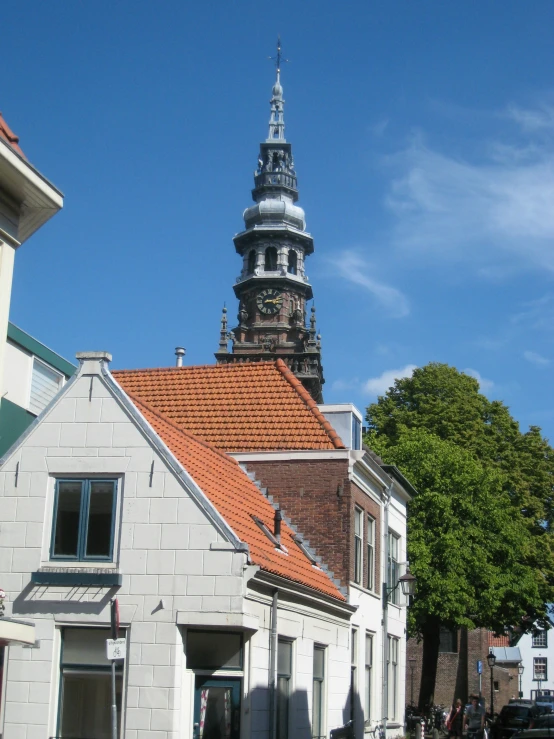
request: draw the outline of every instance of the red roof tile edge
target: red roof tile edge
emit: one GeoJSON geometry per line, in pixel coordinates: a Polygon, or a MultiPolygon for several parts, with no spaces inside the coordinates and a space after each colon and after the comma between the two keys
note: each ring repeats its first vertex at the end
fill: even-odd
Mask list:
{"type": "MultiPolygon", "coordinates": [[[[227,461],[233,463],[240,468],[240,464],[237,460],[206,441],[194,435],[177,425],[169,418],[150,405],[145,401],[134,396],[126,390],[122,390],[125,394],[135,406],[140,413],[141,407],[175,430],[179,434],[208,449],[227,461]]],[[[327,576],[330,582],[336,589],[336,595],[331,594],[310,585],[291,578],[287,578],[282,575],[278,575],[286,580],[293,582],[299,582],[303,587],[307,587],[315,590],[319,593],[323,593],[334,599],[346,601],[345,594],[341,593],[336,583],[327,572],[323,570],[327,576]]],[[[180,466],[184,466],[169,447],[166,442],[162,439],[163,443],[169,450],[180,466]]],[[[152,429],[155,434],[159,437],[156,431],[152,429]]],[[[217,507],[212,503],[212,504],[217,511],[217,507]]],[[[269,568],[267,571],[272,572],[269,568]]]]}
{"type": "Polygon", "coordinates": [[[24,153],[19,145],[19,138],[11,129],[5,120],[1,112],[0,113],[0,137],[6,141],[15,151],[25,158],[26,158],[24,153]]]}
{"type": "Polygon", "coordinates": [[[275,363],[276,367],[300,396],[304,402],[311,411],[331,440],[335,448],[340,449],[344,449],[345,445],[340,437],[329,422],[321,412],[312,397],[300,381],[288,367],[283,360],[279,358],[275,363]]]}

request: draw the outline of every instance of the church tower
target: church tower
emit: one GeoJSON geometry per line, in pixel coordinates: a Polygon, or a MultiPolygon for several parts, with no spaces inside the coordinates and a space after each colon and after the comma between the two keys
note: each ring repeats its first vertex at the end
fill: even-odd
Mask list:
{"type": "Polygon", "coordinates": [[[234,292],[239,301],[238,325],[228,332],[226,308],[222,316],[219,349],[215,356],[218,363],[270,361],[280,357],[304,385],[317,403],[322,403],[322,386],[324,382],[321,360],[321,342],[316,330],[315,306],[311,307],[308,326],[306,302],[314,297],[305,270],[306,257],[314,252],[313,238],[306,230],[304,210],[295,204],[298,199],[297,181],[291,146],[285,138],[283,89],[280,80],[281,47],[278,41],[276,62],[277,72],[272,92],[268,138],[261,144],[252,195],[255,204],[244,211],[245,229],[234,237],[235,249],[242,259],[242,269],[234,285],[234,292]],[[227,349],[229,340],[233,348],[227,349]]]}

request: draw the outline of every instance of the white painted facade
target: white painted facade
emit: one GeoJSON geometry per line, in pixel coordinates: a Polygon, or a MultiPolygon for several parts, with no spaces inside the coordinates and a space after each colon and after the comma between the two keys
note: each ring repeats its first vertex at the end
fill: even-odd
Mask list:
{"type": "MultiPolygon", "coordinates": [[[[109,627],[111,598],[118,596],[122,628],[127,630],[127,650],[123,673],[121,735],[129,739],[200,739],[194,715],[195,681],[201,673],[187,665],[187,634],[189,630],[240,633],[243,638],[242,670],[209,671],[214,678],[240,680],[240,737],[269,737],[269,667],[272,594],[278,592],[277,635],[292,642],[288,736],[311,737],[314,644],[325,647],[324,721],[322,735],[347,720],[350,667],[350,618],[353,609],[315,591],[265,573],[248,563],[246,552],[229,527],[187,473],[115,385],[101,356],[89,355],[73,378],[0,463],[0,492],[2,516],[0,535],[0,585],[7,593],[5,614],[36,623],[36,647],[11,646],[7,649],[0,717],[0,731],[5,739],[46,739],[61,736],[60,686],[63,674],[71,674],[63,662],[72,635],[85,662],[93,629],[109,627]],[[94,564],[53,561],[50,556],[56,479],[117,479],[117,489],[113,561],[94,564]],[[52,584],[75,573],[121,577],[121,586],[52,584]],[[32,573],[39,573],[47,583],[37,584],[32,573]]],[[[99,739],[107,736],[104,725],[98,728],[99,739]]]]}
{"type": "Polygon", "coordinates": [[[521,636],[516,644],[520,652],[521,660],[524,670],[521,679],[521,689],[524,698],[531,698],[532,693],[537,690],[550,691],[550,695],[554,695],[554,632],[550,630],[535,635],[528,633],[521,636]],[[544,674],[544,668],[546,672],[546,679],[541,679],[544,674]]]}
{"type": "Polygon", "coordinates": [[[0,389],[3,384],[2,376],[5,361],[6,339],[9,317],[15,255],[16,249],[48,220],[60,210],[63,204],[63,195],[0,136],[0,215],[0,389]]]}

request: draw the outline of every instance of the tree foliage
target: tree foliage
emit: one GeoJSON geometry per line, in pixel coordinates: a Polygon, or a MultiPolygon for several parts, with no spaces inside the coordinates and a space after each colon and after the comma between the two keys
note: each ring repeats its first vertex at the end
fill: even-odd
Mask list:
{"type": "Polygon", "coordinates": [[[447,365],[433,363],[415,370],[412,377],[397,380],[392,388],[366,411],[370,429],[366,441],[386,462],[398,466],[418,491],[408,508],[408,555],[411,567],[418,580],[417,593],[409,613],[410,632],[423,639],[423,677],[420,693],[420,708],[431,699],[435,679],[440,626],[473,628],[480,626],[500,632],[507,627],[532,628],[534,623],[548,625],[546,604],[554,600],[553,509],[554,452],[536,426],[523,433],[505,405],[481,395],[477,380],[447,365]]]}

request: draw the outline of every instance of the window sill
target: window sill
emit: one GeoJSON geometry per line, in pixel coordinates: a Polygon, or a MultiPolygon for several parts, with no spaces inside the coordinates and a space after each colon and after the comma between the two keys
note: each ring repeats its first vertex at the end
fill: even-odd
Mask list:
{"type": "Polygon", "coordinates": [[[363,593],[371,596],[377,599],[377,600],[381,600],[380,594],[372,590],[368,589],[357,583],[353,581],[350,581],[350,586],[355,589],[363,593]]]}
{"type": "Polygon", "coordinates": [[[60,568],[42,568],[35,572],[31,573],[31,583],[41,585],[82,586],[121,586],[122,582],[122,574],[116,570],[97,568],[60,568]]]}

